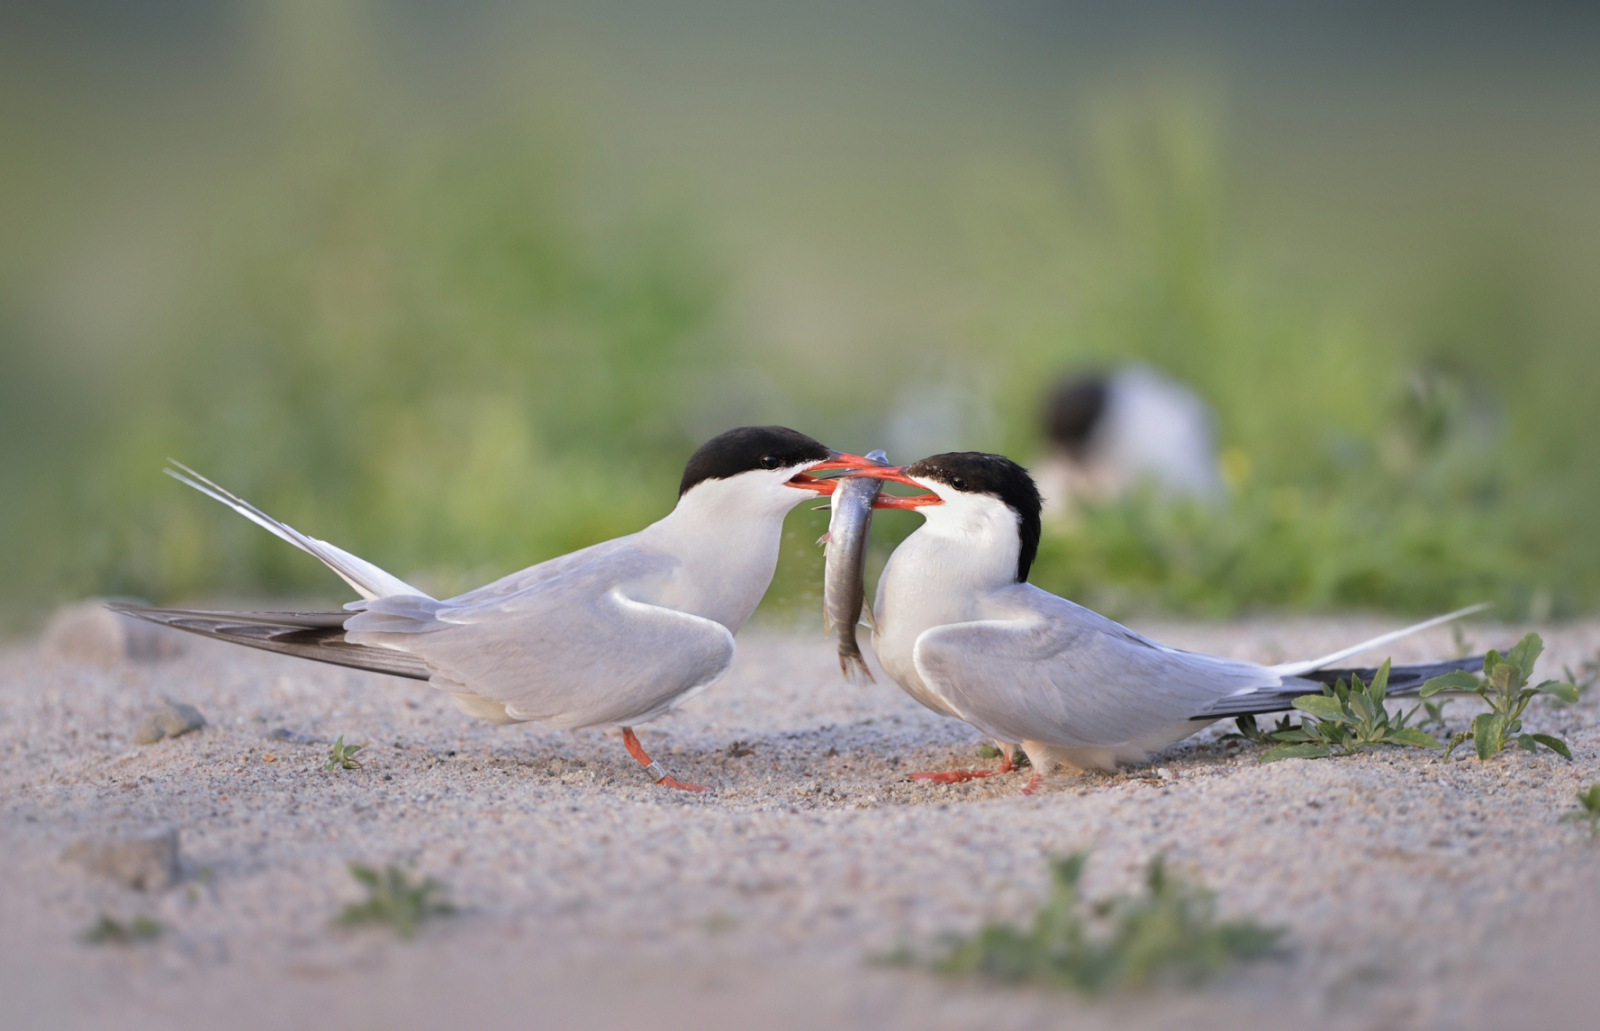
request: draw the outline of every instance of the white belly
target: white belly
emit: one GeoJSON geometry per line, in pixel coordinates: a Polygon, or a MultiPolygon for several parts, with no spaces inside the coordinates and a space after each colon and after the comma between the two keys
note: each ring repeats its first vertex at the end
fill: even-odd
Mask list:
{"type": "Polygon", "coordinates": [[[1024,740],[1021,744],[1036,769],[1047,771],[1055,765],[1063,766],[1074,772],[1096,769],[1111,771],[1122,765],[1144,763],[1152,755],[1165,749],[1210,725],[1213,720],[1198,720],[1185,722],[1118,745],[1096,748],[1069,748],[1051,745],[1041,742],[1024,740]]]}
{"type": "Polygon", "coordinates": [[[971,591],[952,590],[927,571],[941,568],[936,555],[922,554],[938,546],[938,541],[920,541],[915,533],[892,554],[880,580],[874,611],[876,627],[871,639],[872,647],[885,672],[914,699],[932,710],[960,719],[963,715],[927,686],[915,667],[914,651],[917,640],[927,629],[978,618],[973,608],[971,591]]]}

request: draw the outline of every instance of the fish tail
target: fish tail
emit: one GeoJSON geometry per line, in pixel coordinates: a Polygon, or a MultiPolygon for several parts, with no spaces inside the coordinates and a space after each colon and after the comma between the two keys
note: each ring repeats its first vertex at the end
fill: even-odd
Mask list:
{"type": "Polygon", "coordinates": [[[839,655],[839,661],[841,672],[847,682],[855,683],[859,682],[856,676],[857,672],[865,677],[865,681],[869,683],[875,683],[875,679],[859,650],[849,650],[841,649],[839,655]]]}

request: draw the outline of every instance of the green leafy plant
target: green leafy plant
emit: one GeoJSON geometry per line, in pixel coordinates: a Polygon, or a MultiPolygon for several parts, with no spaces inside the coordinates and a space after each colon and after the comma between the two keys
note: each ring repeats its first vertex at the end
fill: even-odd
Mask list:
{"type": "Polygon", "coordinates": [[[1590,785],[1587,789],[1576,794],[1579,807],[1562,814],[1561,822],[1587,822],[1591,840],[1600,835],[1600,783],[1590,785]]]}
{"type": "Polygon", "coordinates": [[[1278,743],[1262,756],[1261,762],[1271,762],[1289,758],[1324,758],[1334,753],[1349,754],[1380,745],[1392,745],[1438,749],[1440,744],[1423,730],[1405,724],[1418,709],[1388,711],[1384,706],[1391,663],[1386,660],[1368,685],[1353,674],[1348,682],[1341,679],[1331,686],[1324,686],[1321,694],[1300,696],[1291,703],[1304,714],[1298,726],[1272,733],[1270,737],[1278,743]]]}
{"type": "MultiPolygon", "coordinates": [[[[1051,893],[1027,928],[992,922],[967,938],[955,940],[931,966],[948,976],[979,976],[1014,983],[1035,983],[1092,993],[1131,988],[1153,983],[1195,984],[1222,971],[1234,962],[1271,955],[1283,931],[1247,921],[1219,922],[1212,893],[1170,874],[1160,856],[1150,862],[1146,875],[1146,892],[1136,896],[1121,895],[1088,904],[1080,895],[1079,883],[1088,858],[1086,852],[1051,861],[1051,893]]],[[[905,947],[887,959],[891,962],[914,962],[917,958],[905,947]]]]}
{"type": "Polygon", "coordinates": [[[148,916],[138,915],[125,923],[103,913],[81,936],[86,943],[97,945],[104,944],[127,945],[150,941],[159,937],[164,931],[163,925],[148,916]]]}
{"type": "Polygon", "coordinates": [[[1524,732],[1521,717],[1529,702],[1541,693],[1569,704],[1576,702],[1579,696],[1575,685],[1549,679],[1529,688],[1534,666],[1543,649],[1542,639],[1535,633],[1529,633],[1503,656],[1493,649],[1485,655],[1482,678],[1461,669],[1430,679],[1421,688],[1422,697],[1427,698],[1444,691],[1461,691],[1477,694],[1490,708],[1473,719],[1470,729],[1453,737],[1445,750],[1445,759],[1461,744],[1471,738],[1480,761],[1500,753],[1513,740],[1527,751],[1535,751],[1542,745],[1570,759],[1570,750],[1563,740],[1548,734],[1524,732]]]}
{"type": "Polygon", "coordinates": [[[342,734],[330,748],[327,769],[336,769],[352,770],[362,768],[362,763],[354,757],[367,746],[360,744],[345,745],[342,734]]]}
{"type": "Polygon", "coordinates": [[[350,874],[366,889],[367,897],[363,902],[346,906],[335,919],[339,926],[356,926],[378,923],[390,925],[402,938],[412,938],[421,923],[429,918],[453,914],[455,908],[446,900],[439,897],[445,889],[443,884],[431,878],[413,884],[401,868],[390,864],[383,872],[353,862],[349,867],[350,874]]]}

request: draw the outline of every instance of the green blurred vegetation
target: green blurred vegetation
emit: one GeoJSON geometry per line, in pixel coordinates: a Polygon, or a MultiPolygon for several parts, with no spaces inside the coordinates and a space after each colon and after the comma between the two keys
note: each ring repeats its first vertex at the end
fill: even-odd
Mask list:
{"type": "MultiPolygon", "coordinates": [[[[1216,108],[1158,90],[1133,93],[1097,113],[1093,162],[1077,178],[1032,189],[1012,183],[996,224],[1027,227],[987,243],[1001,288],[980,331],[1012,357],[1002,395],[1024,396],[1064,363],[1090,366],[1139,357],[1193,384],[1217,412],[1230,498],[1223,506],[1160,506],[1147,496],[1090,510],[1044,538],[1033,581],[1113,612],[1167,608],[1219,616],[1265,606],[1316,609],[1371,607],[1423,612],[1494,599],[1502,616],[1546,618],[1591,610],[1600,596],[1600,541],[1592,527],[1600,492],[1600,440],[1591,427],[1592,396],[1600,380],[1600,327],[1584,278],[1533,248],[1544,227],[1531,219],[1517,231],[1480,235],[1453,253],[1433,255],[1426,273],[1374,263],[1420,295],[1396,309],[1354,276],[1317,282],[1284,263],[1247,227],[1250,201],[1234,192],[1216,108]]],[[[1018,417],[1007,426],[1006,444],[1014,455],[1036,449],[1036,427],[1018,417]]]]}
{"type": "MultiPolygon", "coordinates": [[[[896,386],[953,385],[986,412],[963,441],[1028,461],[1040,452],[1038,399],[1061,371],[1136,357],[1189,381],[1215,407],[1235,492],[1221,509],[1161,509],[1144,498],[1092,511],[1044,540],[1034,582],[1114,613],[1158,609],[1218,616],[1261,607],[1435,610],[1492,597],[1504,616],[1587,613],[1600,601],[1600,545],[1591,525],[1600,495],[1600,436],[1591,427],[1600,335],[1593,281],[1600,258],[1513,203],[1391,251],[1375,243],[1309,259],[1314,225],[1282,227],[1215,91],[1157,81],[1084,92],[1059,160],[988,152],[936,192],[939,215],[964,225],[936,255],[908,232],[891,276],[923,321],[836,342],[783,344],[783,318],[752,299],[756,251],[672,175],[634,167],[623,177],[576,112],[498,104],[469,119],[392,98],[400,89],[312,5],[287,5],[270,97],[239,137],[188,139],[160,127],[201,117],[182,105],[115,130],[28,107],[13,82],[0,97],[0,211],[16,231],[0,239],[0,475],[4,626],[31,626],[54,601],[96,592],[167,600],[220,594],[338,594],[316,563],[158,474],[172,455],[282,518],[436,591],[448,592],[642,525],[670,509],[683,460],[705,435],[742,422],[785,422],[853,451],[881,445],[896,386]]],[[[811,617],[820,598],[820,515],[793,515],[768,614],[811,617]]],[[[878,559],[915,520],[885,516],[876,523],[878,559]]],[[[1382,222],[1355,198],[1338,209],[1347,222],[1382,222]]],[[[1581,183],[1588,158],[1550,154],[1581,183]]],[[[929,195],[907,191],[915,221],[929,195]]]]}
{"type": "MultiPolygon", "coordinates": [[[[647,218],[585,235],[562,207],[567,191],[540,152],[523,138],[488,134],[413,153],[356,146],[302,168],[271,168],[245,176],[205,230],[212,263],[159,344],[117,356],[114,383],[94,411],[64,400],[88,424],[69,427],[84,446],[32,456],[53,460],[39,496],[6,535],[36,545],[21,557],[31,587],[175,597],[206,591],[303,591],[326,586],[313,563],[158,476],[169,454],[203,470],[286,520],[449,590],[479,576],[630,530],[670,508],[688,437],[680,421],[700,375],[721,357],[724,344],[710,319],[720,290],[714,264],[672,218],[647,218]]],[[[26,384],[27,370],[8,369],[7,380],[26,384]]]]}

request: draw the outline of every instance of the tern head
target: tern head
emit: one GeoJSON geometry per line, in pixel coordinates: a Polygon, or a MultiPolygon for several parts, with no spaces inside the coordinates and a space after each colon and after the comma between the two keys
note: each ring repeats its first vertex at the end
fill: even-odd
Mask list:
{"type": "Polygon", "coordinates": [[[753,426],[729,430],[704,443],[688,460],[680,486],[679,501],[699,488],[770,500],[784,512],[805,499],[831,494],[837,485],[833,480],[815,478],[811,473],[829,470],[850,470],[875,467],[875,463],[861,456],[835,451],[804,434],[782,426],[753,426]]]}
{"type": "Polygon", "coordinates": [[[977,452],[936,454],[904,467],[863,468],[849,475],[872,477],[918,487],[927,493],[910,496],[879,495],[874,507],[921,510],[927,521],[927,529],[974,541],[999,534],[1005,539],[994,542],[1003,547],[1016,547],[1016,582],[1025,581],[1037,552],[1041,529],[1041,500],[1034,481],[1023,467],[1000,455],[977,452]]]}
{"type": "Polygon", "coordinates": [[[1090,373],[1062,382],[1051,394],[1046,403],[1046,425],[1049,439],[1078,462],[1084,461],[1090,451],[1096,431],[1100,428],[1107,410],[1110,391],[1109,377],[1102,373],[1090,373]]]}

